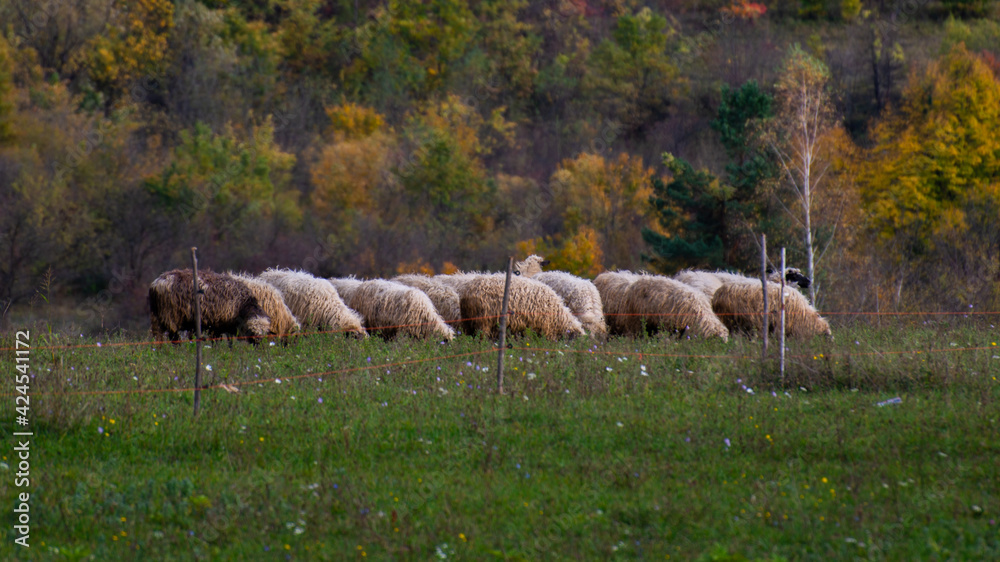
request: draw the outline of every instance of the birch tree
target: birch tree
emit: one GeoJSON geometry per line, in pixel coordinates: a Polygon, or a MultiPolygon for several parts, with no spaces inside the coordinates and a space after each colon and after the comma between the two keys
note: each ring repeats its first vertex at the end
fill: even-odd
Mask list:
{"type": "MultiPolygon", "coordinates": [[[[794,193],[793,205],[784,208],[803,231],[809,277],[815,280],[816,250],[816,230],[812,215],[816,193],[824,184],[824,177],[831,163],[825,154],[827,134],[834,127],[832,102],[828,87],[830,76],[829,71],[823,63],[802,50],[798,45],[794,45],[784,61],[776,88],[776,113],[766,136],[768,144],[778,160],[780,171],[780,181],[794,193]]],[[[815,304],[816,282],[810,285],[810,301],[815,304]]]]}

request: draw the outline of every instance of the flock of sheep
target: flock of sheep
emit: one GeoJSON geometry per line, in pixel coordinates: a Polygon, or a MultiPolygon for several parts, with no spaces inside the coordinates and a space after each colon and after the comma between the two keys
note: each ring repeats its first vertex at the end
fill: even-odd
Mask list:
{"type": "MultiPolygon", "coordinates": [[[[365,338],[369,332],[388,338],[403,336],[451,340],[457,332],[497,337],[506,275],[474,272],[432,276],[402,275],[392,279],[318,278],[306,272],[271,268],[258,276],[198,270],[202,327],[209,336],[243,336],[253,342],[265,336],[289,336],[305,327],[344,332],[365,338]]],[[[690,332],[703,337],[718,337],[727,340],[731,332],[757,333],[762,329],[763,293],[761,280],[731,273],[685,270],[672,277],[622,271],[601,273],[593,282],[561,271],[542,271],[549,262],[534,254],[514,266],[510,289],[508,327],[511,334],[522,334],[529,330],[553,340],[586,335],[599,339],[614,335],[635,336],[660,332],[690,332]]],[[[177,341],[181,332],[194,330],[193,273],[189,269],[166,271],[151,283],[149,293],[152,334],[177,341]]],[[[793,338],[832,333],[828,324],[792,284],[807,288],[810,281],[794,268],[783,272],[788,283],[782,296],[781,272],[773,272],[768,283],[769,310],[776,313],[783,297],[786,311],[786,334],[793,338]]],[[[777,329],[777,314],[770,314],[769,331],[777,329]]]]}

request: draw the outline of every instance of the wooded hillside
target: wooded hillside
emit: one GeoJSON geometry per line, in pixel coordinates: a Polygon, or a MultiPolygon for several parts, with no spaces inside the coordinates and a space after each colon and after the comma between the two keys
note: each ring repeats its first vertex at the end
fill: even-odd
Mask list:
{"type": "Polygon", "coordinates": [[[143,316],[147,283],[162,270],[186,265],[190,246],[199,246],[203,266],[256,272],[270,265],[302,268],[319,275],[389,276],[400,272],[499,268],[510,254],[542,253],[558,268],[590,276],[612,267],[673,272],[685,267],[749,269],[759,264],[757,238],[766,232],[771,249],[788,246],[790,264],[804,269],[814,259],[817,303],[824,310],[1000,309],[1000,32],[995,2],[984,0],[780,0],[776,1],[490,0],[0,0],[0,309],[4,315],[48,301],[70,303],[72,322],[109,327],[143,316]]]}

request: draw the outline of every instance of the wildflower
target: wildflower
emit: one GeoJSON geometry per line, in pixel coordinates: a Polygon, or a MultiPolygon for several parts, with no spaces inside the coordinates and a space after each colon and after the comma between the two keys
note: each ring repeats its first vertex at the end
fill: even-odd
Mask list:
{"type": "Polygon", "coordinates": [[[318,403],[323,403],[323,401],[322,397],[319,397],[318,399],[318,403]]]}
{"type": "Polygon", "coordinates": [[[730,439],[725,437],[724,442],[727,448],[729,448],[731,445],[730,439]]]}
{"type": "Polygon", "coordinates": [[[99,434],[103,434],[104,432],[104,428],[99,426],[97,429],[99,434]]]}
{"type": "Polygon", "coordinates": [[[212,371],[212,366],[210,364],[206,364],[208,365],[205,365],[205,369],[210,372],[212,371]]]}

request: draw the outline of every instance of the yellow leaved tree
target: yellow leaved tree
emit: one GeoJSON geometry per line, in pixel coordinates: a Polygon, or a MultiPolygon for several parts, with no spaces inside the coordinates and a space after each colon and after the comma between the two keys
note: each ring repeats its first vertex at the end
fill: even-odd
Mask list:
{"type": "Polygon", "coordinates": [[[382,176],[388,165],[389,156],[394,145],[392,131],[385,126],[383,117],[372,109],[350,103],[327,108],[326,112],[331,122],[329,134],[332,142],[323,146],[311,172],[314,190],[310,198],[319,221],[342,236],[352,232],[350,218],[360,213],[367,213],[373,210],[376,200],[375,193],[382,176]]]}
{"type": "Polygon", "coordinates": [[[518,242],[517,249],[521,255],[526,256],[533,254],[541,255],[550,262],[546,270],[566,271],[575,275],[592,278],[604,271],[603,262],[603,254],[597,233],[593,228],[583,226],[572,236],[566,237],[559,235],[551,237],[544,237],[518,242]]]}
{"type": "Polygon", "coordinates": [[[132,82],[141,79],[148,79],[162,73],[162,66],[168,55],[168,35],[173,26],[174,4],[168,0],[114,0],[111,18],[104,33],[96,36],[90,42],[89,47],[81,52],[82,64],[97,87],[107,98],[106,103],[110,107],[121,98],[132,82]]]}
{"type": "Polygon", "coordinates": [[[982,59],[959,44],[944,56],[910,78],[900,110],[877,125],[873,131],[874,146],[863,154],[858,177],[862,205],[869,217],[869,224],[906,272],[900,274],[898,296],[907,282],[922,279],[960,303],[997,298],[997,277],[1000,272],[1000,229],[995,228],[1000,212],[1000,83],[982,59]]]}
{"type": "Polygon", "coordinates": [[[554,204],[552,209],[561,215],[561,232],[575,234],[589,228],[596,234],[597,246],[603,249],[603,267],[637,268],[641,266],[642,229],[650,224],[648,199],[652,193],[653,170],[644,165],[641,157],[623,153],[610,161],[597,154],[584,153],[571,160],[564,160],[550,180],[554,204]]]}

